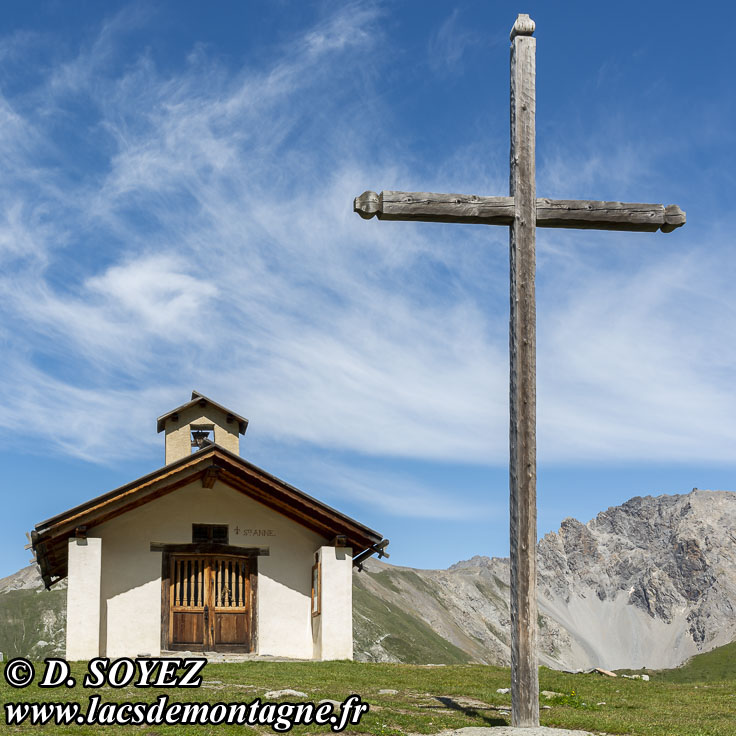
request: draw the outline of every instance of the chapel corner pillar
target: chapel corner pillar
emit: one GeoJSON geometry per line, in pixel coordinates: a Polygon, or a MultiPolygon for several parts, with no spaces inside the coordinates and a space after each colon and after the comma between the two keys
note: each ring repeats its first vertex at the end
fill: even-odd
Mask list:
{"type": "Polygon", "coordinates": [[[84,539],[80,538],[71,538],[68,542],[67,632],[66,637],[66,659],[70,661],[87,660],[100,656],[101,584],[101,575],[102,539],[89,537],[84,539]]]}
{"type": "Polygon", "coordinates": [[[511,666],[512,727],[535,727],[539,725],[538,640],[536,566],[536,321],[535,288],[536,175],[535,166],[535,85],[536,41],[533,37],[535,23],[528,15],[519,14],[511,31],[510,80],[510,194],[514,199],[514,218],[510,228],[510,482],[511,666]]]}
{"type": "Polygon", "coordinates": [[[313,616],[314,647],[315,659],[324,660],[353,659],[352,602],[352,547],[321,546],[316,553],[319,567],[319,613],[313,616]]]}

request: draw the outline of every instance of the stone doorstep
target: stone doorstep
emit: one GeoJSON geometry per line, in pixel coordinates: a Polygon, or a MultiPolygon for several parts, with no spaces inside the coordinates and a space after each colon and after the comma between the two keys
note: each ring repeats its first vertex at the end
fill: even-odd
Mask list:
{"type": "Polygon", "coordinates": [[[248,653],[201,652],[163,650],[160,656],[163,658],[192,658],[205,657],[209,663],[233,663],[253,661],[284,662],[308,662],[313,660],[300,659],[248,653]]]}

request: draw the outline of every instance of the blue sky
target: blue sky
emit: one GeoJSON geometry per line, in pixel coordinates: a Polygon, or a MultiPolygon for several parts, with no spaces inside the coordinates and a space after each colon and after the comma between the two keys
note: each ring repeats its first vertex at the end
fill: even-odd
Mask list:
{"type": "Polygon", "coordinates": [[[539,196],[675,203],[687,211],[688,225],[670,235],[538,230],[538,495],[540,536],[571,515],[583,520],[634,495],[689,492],[693,487],[736,489],[735,309],[732,213],[734,186],[734,53],[724,36],[735,20],[731,4],[650,3],[426,2],[6,3],[0,41],[0,338],[4,352],[0,370],[4,516],[0,576],[27,564],[24,533],[35,523],[161,466],[164,443],[154,419],[198,390],[251,419],[241,455],[377,529],[391,539],[392,563],[439,568],[476,554],[508,553],[508,236],[506,228],[364,221],[352,212],[352,198],[368,188],[499,194],[508,193],[508,34],[517,12],[529,12],[537,23],[537,189],[539,196]]]}

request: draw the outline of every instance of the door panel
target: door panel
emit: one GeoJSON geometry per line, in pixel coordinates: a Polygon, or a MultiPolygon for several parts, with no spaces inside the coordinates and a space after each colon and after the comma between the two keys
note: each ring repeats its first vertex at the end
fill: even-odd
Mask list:
{"type": "Polygon", "coordinates": [[[204,623],[202,614],[198,613],[173,612],[173,640],[176,644],[187,645],[194,647],[202,647],[204,639],[204,623]]]}
{"type": "Polygon", "coordinates": [[[248,648],[250,641],[249,613],[250,607],[250,566],[248,558],[213,558],[212,563],[213,587],[213,625],[211,634],[215,648],[227,645],[231,648],[237,647],[248,648]]]}
{"type": "Polygon", "coordinates": [[[205,641],[205,621],[204,623],[206,561],[203,557],[173,557],[171,562],[170,621],[170,643],[174,646],[197,648],[202,648],[205,641]]]}
{"type": "Polygon", "coordinates": [[[246,623],[246,617],[244,613],[218,613],[215,622],[215,641],[216,649],[218,645],[245,645],[248,639],[248,633],[246,623]]]}
{"type": "Polygon", "coordinates": [[[169,611],[169,649],[182,649],[226,651],[253,651],[253,623],[254,603],[251,576],[254,572],[254,567],[250,558],[229,556],[197,555],[172,556],[170,570],[169,611]]]}

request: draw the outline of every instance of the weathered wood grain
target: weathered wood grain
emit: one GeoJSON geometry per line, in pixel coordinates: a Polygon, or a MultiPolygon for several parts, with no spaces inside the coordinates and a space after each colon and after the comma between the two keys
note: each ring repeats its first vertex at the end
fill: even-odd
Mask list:
{"type": "MultiPolygon", "coordinates": [[[[354,200],[354,210],[365,219],[373,217],[389,221],[414,221],[479,224],[510,226],[514,217],[514,197],[487,196],[444,193],[384,191],[379,194],[368,190],[354,200]]],[[[588,200],[564,200],[536,198],[536,225],[540,227],[654,232],[658,230],[669,232],[685,224],[687,215],[676,205],[670,205],[588,200]]]]}
{"type": "Polygon", "coordinates": [[[216,481],[219,474],[219,469],[214,465],[207,468],[202,476],[201,481],[202,487],[208,489],[212,489],[214,486],[216,481]]]}
{"type": "Polygon", "coordinates": [[[511,148],[510,197],[389,191],[366,191],[354,200],[354,210],[365,219],[484,224],[510,226],[510,495],[512,650],[512,724],[530,728],[539,724],[537,656],[536,548],[536,415],[535,358],[536,320],[534,287],[536,226],[546,227],[653,232],[658,230],[667,233],[685,224],[687,215],[676,205],[671,205],[535,198],[535,39],[531,37],[536,26],[527,14],[518,15],[511,32],[511,148]]]}
{"type": "Polygon", "coordinates": [[[510,225],[514,216],[513,198],[470,195],[417,192],[384,191],[379,194],[368,191],[354,199],[354,211],[366,220],[374,216],[381,220],[444,222],[453,223],[457,222],[481,224],[510,225]]]}
{"type": "Polygon", "coordinates": [[[584,200],[557,200],[540,198],[536,200],[537,212],[537,225],[542,227],[653,232],[660,230],[670,232],[685,223],[685,213],[676,205],[671,205],[584,200]]]}
{"type": "Polygon", "coordinates": [[[537,212],[535,177],[535,61],[536,41],[531,35],[534,25],[527,16],[519,15],[511,34],[511,115],[510,192],[514,206],[514,216],[510,228],[510,469],[511,669],[512,725],[518,727],[539,726],[537,645],[536,550],[536,321],[535,294],[535,235],[537,212]]]}
{"type": "Polygon", "coordinates": [[[665,208],[665,218],[666,224],[660,229],[664,232],[670,232],[686,223],[686,213],[677,205],[667,205],[665,208]]]}

